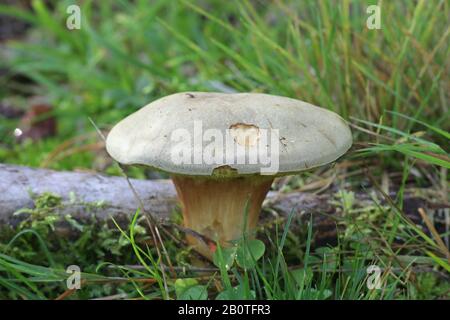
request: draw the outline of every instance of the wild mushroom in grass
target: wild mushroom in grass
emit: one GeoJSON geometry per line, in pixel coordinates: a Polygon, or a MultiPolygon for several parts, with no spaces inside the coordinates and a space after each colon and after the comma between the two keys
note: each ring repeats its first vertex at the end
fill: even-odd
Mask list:
{"type": "MultiPolygon", "coordinates": [[[[351,132],[345,121],[335,113],[296,99],[257,93],[240,93],[234,94],[195,92],[185,92],[164,97],[149,104],[119,122],[108,135],[106,146],[110,155],[119,162],[126,165],[144,165],[169,173],[176,188],[182,207],[185,227],[226,246],[233,240],[240,238],[245,224],[250,232],[256,226],[263,201],[275,177],[293,174],[333,162],[345,153],[352,144],[351,132]],[[247,220],[244,224],[244,215],[247,220]]],[[[211,259],[213,250],[197,237],[188,235],[187,240],[198,252],[211,259]]]]}

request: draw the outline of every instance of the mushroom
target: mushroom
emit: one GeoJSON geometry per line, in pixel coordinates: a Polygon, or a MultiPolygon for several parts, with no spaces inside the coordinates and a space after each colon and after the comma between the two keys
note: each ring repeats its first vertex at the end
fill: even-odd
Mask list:
{"type": "MultiPolygon", "coordinates": [[[[345,153],[351,147],[352,141],[351,131],[345,121],[333,112],[296,99],[259,93],[241,93],[231,94],[203,92],[187,92],[170,95],[154,101],[125,118],[112,128],[107,138],[106,147],[109,154],[120,163],[127,165],[143,165],[169,173],[174,184],[181,203],[185,227],[207,238],[226,246],[232,241],[240,238],[244,231],[249,232],[257,225],[262,203],[275,177],[293,174],[333,162],[345,153]]],[[[187,234],[188,244],[207,258],[212,259],[212,249],[201,238],[187,234]]]]}

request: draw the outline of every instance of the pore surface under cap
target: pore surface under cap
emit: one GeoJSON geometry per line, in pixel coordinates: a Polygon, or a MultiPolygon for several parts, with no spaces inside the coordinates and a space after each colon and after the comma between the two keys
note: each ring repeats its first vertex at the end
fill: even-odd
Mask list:
{"type": "Polygon", "coordinates": [[[335,113],[299,100],[271,95],[255,93],[242,93],[234,94],[195,92],[185,92],[164,97],[145,106],[121,121],[112,129],[108,136],[106,145],[108,153],[119,162],[125,164],[142,164],[172,173],[191,175],[211,175],[216,168],[226,166],[236,169],[239,174],[259,174],[261,169],[270,165],[258,163],[249,164],[248,157],[245,163],[239,164],[236,157],[227,159],[226,138],[231,136],[231,141],[235,146],[249,150],[253,148],[266,148],[266,154],[271,155],[271,151],[277,150],[279,168],[277,174],[302,171],[334,161],[346,152],[352,144],[352,139],[350,129],[343,119],[335,113]],[[174,148],[180,149],[180,145],[184,151],[192,152],[191,163],[179,163],[173,159],[174,148]],[[198,149],[194,150],[195,142],[199,143],[204,154],[213,154],[224,160],[220,163],[205,163],[198,149]],[[208,137],[211,132],[220,132],[223,138],[222,144],[214,138],[208,137]],[[262,138],[267,132],[267,142],[262,138]],[[278,130],[278,136],[274,133],[273,129],[278,130]],[[200,164],[193,161],[201,159],[200,164]],[[271,139],[272,134],[278,138],[271,139]],[[195,160],[194,151],[198,154],[195,160]]]}

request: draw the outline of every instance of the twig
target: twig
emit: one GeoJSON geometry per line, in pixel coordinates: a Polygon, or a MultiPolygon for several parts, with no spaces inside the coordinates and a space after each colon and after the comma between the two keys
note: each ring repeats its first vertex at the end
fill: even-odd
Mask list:
{"type": "Polygon", "coordinates": [[[121,294],[117,294],[103,297],[91,299],[92,300],[111,300],[124,299],[128,298],[128,294],[124,293],[119,293],[121,294]]]}
{"type": "Polygon", "coordinates": [[[427,227],[433,236],[436,241],[439,248],[442,254],[446,256],[448,262],[450,263],[450,252],[439,235],[439,234],[433,224],[430,220],[425,211],[423,208],[419,208],[418,211],[425,223],[427,227]]]}
{"type": "MultiPolygon", "coordinates": [[[[121,164],[119,162],[115,161],[120,169],[126,180],[135,198],[138,201],[142,214],[143,212],[149,225],[157,253],[158,253],[160,268],[162,264],[162,259],[160,251],[158,245],[158,239],[155,234],[155,230],[159,234],[157,231],[158,227],[158,223],[154,217],[150,213],[146,213],[144,205],[142,200],[137,193],[125,171],[121,164]]],[[[166,296],[168,299],[169,293],[165,273],[162,267],[161,270],[166,296]]],[[[89,120],[105,143],[106,143],[106,138],[90,117],[88,117],[89,120]]],[[[164,249],[166,256],[166,260],[167,258],[170,262],[170,258],[168,258],[167,251],[164,249]]],[[[162,244],[162,241],[159,237],[159,239],[162,244]]]]}
{"type": "MultiPolygon", "coordinates": [[[[188,272],[216,272],[220,270],[218,268],[208,267],[201,267],[185,266],[181,267],[177,266],[173,266],[172,269],[177,272],[180,272],[184,274],[188,272]]],[[[113,269],[119,268],[123,268],[133,270],[144,270],[145,268],[144,266],[140,265],[122,265],[118,266],[110,265],[107,267],[113,269]]],[[[168,268],[167,266],[163,265],[163,268],[168,268]]]]}
{"type": "MultiPolygon", "coordinates": [[[[63,300],[72,295],[78,289],[74,288],[72,289],[68,289],[65,291],[60,295],[56,298],[53,300],[63,300]]],[[[80,282],[80,286],[84,285],[86,281],[85,280],[81,280],[80,282]]]]}

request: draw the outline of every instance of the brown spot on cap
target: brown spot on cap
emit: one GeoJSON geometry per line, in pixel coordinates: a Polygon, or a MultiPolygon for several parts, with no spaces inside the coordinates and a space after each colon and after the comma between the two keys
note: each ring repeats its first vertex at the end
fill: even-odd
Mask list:
{"type": "Polygon", "coordinates": [[[259,127],[251,124],[237,123],[230,126],[230,133],[233,138],[237,144],[247,147],[254,146],[257,144],[260,137],[260,132],[259,127]]]}

